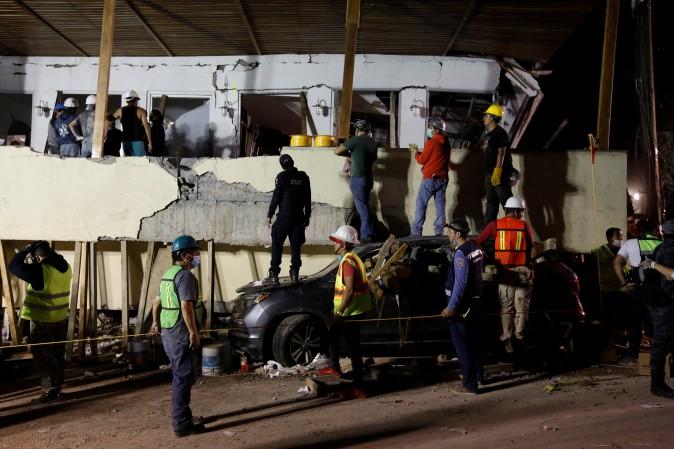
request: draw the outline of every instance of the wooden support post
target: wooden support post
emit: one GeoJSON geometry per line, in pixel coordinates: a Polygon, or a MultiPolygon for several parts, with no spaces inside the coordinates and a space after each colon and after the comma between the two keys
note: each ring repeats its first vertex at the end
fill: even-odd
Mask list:
{"type": "Polygon", "coordinates": [[[121,259],[121,278],[122,312],[122,335],[124,344],[126,344],[129,332],[129,285],[128,266],[127,241],[121,241],[120,255],[121,259]]]}
{"type": "MultiPolygon", "coordinates": [[[[97,284],[96,253],[95,242],[90,242],[89,261],[89,278],[88,282],[89,298],[88,334],[89,337],[94,338],[97,336],[97,322],[98,300],[97,284]]],[[[92,341],[90,345],[92,357],[97,354],[97,341],[92,341]]]]}
{"type": "MultiPolygon", "coordinates": [[[[75,325],[77,314],[79,284],[80,280],[80,272],[82,268],[82,255],[84,243],[80,242],[75,242],[74,263],[72,269],[72,273],[73,277],[70,292],[69,317],[68,321],[67,340],[70,341],[74,339],[75,331],[75,325]]],[[[72,358],[73,343],[67,343],[65,357],[69,362],[72,358]]]]}
{"type": "Polygon", "coordinates": [[[106,108],[108,96],[112,50],[114,23],[116,0],[104,0],[104,4],[99,57],[99,63],[97,93],[96,92],[98,106],[95,111],[93,140],[92,141],[92,158],[99,158],[103,157],[104,134],[106,126],[106,108]]]}
{"type": "Polygon", "coordinates": [[[341,103],[339,119],[338,138],[348,138],[350,129],[350,121],[353,91],[353,79],[354,73],[357,33],[360,15],[360,0],[347,0],[346,34],[344,58],[344,65],[341,103]]]}
{"type": "Polygon", "coordinates": [[[389,110],[390,118],[389,141],[389,148],[398,148],[397,128],[398,112],[398,92],[392,91],[390,94],[390,106],[389,110]]]}
{"type": "Polygon", "coordinates": [[[602,65],[600,79],[599,100],[597,122],[597,134],[600,149],[609,149],[611,111],[614,73],[618,23],[620,4],[619,0],[607,0],[604,30],[602,65]]]}
{"type": "Polygon", "coordinates": [[[0,240],[0,276],[2,279],[2,292],[4,300],[4,304],[8,318],[9,331],[12,343],[15,345],[19,343],[19,331],[17,323],[17,318],[11,285],[7,269],[7,260],[5,256],[4,246],[4,242],[0,240]]]}
{"type": "Polygon", "coordinates": [[[300,92],[300,99],[302,111],[302,114],[305,118],[304,124],[303,126],[304,134],[306,134],[306,125],[308,122],[309,130],[311,131],[311,135],[315,136],[318,134],[313,117],[309,109],[307,97],[305,92],[300,92]]]}
{"type": "Polygon", "coordinates": [[[307,135],[308,131],[307,120],[310,115],[307,104],[306,97],[303,93],[300,93],[300,109],[301,131],[300,129],[302,135],[307,135]]]}
{"type": "MultiPolygon", "coordinates": [[[[79,310],[78,333],[78,339],[84,339],[87,335],[87,296],[86,294],[88,262],[88,246],[86,242],[82,242],[82,252],[81,269],[79,274],[78,291],[79,310]]],[[[85,356],[85,342],[80,342],[78,346],[79,359],[83,360],[85,356]]]]}
{"type": "Polygon", "coordinates": [[[215,294],[214,289],[215,281],[214,277],[216,266],[214,244],[213,240],[208,240],[208,257],[209,263],[203,279],[204,293],[204,300],[207,301],[207,315],[205,325],[205,329],[211,329],[212,320],[214,309],[215,294]]]}
{"type": "Polygon", "coordinates": [[[148,297],[150,280],[155,256],[155,251],[156,247],[155,242],[148,242],[148,246],[147,250],[145,268],[142,281],[140,296],[138,304],[138,311],[136,323],[135,334],[137,335],[143,333],[143,326],[145,319],[147,308],[148,297]]]}
{"type": "Polygon", "coordinates": [[[247,252],[249,260],[249,264],[251,269],[251,273],[253,277],[255,280],[259,280],[260,276],[254,252],[250,250],[247,251],[247,252]]]}

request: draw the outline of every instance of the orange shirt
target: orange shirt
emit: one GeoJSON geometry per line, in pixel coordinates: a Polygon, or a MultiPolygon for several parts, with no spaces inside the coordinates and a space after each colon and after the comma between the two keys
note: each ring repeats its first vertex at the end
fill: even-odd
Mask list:
{"type": "Polygon", "coordinates": [[[421,153],[416,153],[415,157],[417,162],[422,165],[422,173],[424,179],[431,179],[434,174],[441,178],[446,180],[448,176],[450,156],[451,151],[446,138],[443,134],[437,133],[431,138],[427,140],[421,153]]]}

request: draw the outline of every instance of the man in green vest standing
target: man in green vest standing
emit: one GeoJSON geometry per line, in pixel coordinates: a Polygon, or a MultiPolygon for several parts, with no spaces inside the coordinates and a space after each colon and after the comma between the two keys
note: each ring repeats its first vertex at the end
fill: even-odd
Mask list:
{"type": "MultiPolygon", "coordinates": [[[[30,343],[62,342],[66,338],[70,288],[72,279],[72,270],[64,258],[52,250],[48,242],[38,241],[29,245],[15,255],[10,262],[8,269],[11,273],[28,283],[25,300],[21,312],[21,319],[30,320],[30,343]]],[[[60,399],[62,386],[64,379],[64,363],[65,343],[58,344],[31,346],[35,367],[40,379],[43,394],[30,402],[34,403],[44,403],[60,399]]]]}
{"type": "Polygon", "coordinates": [[[353,381],[362,382],[363,372],[363,365],[360,347],[360,328],[358,322],[348,322],[373,309],[369,294],[369,287],[365,267],[358,255],[351,250],[359,243],[357,229],[344,224],[328,237],[334,242],[334,249],[341,259],[335,281],[335,289],[333,303],[333,321],[329,333],[330,350],[333,369],[341,376],[340,357],[340,339],[343,334],[347,340],[352,366],[353,381]]]}
{"type": "Polygon", "coordinates": [[[193,418],[190,407],[191,389],[197,378],[197,351],[200,345],[199,326],[202,322],[204,308],[199,293],[197,280],[190,270],[200,266],[200,257],[197,243],[192,236],[183,235],[173,240],[172,253],[173,266],[166,271],[160,280],[160,297],[154,301],[152,331],[156,333],[160,328],[164,349],[170,361],[173,376],[172,387],[172,418],[175,437],[182,437],[204,431],[204,424],[193,418]]]}

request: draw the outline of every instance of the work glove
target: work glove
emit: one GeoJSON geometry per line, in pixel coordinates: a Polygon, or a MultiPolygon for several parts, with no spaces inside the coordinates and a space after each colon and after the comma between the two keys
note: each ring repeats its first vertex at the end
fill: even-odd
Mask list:
{"type": "Polygon", "coordinates": [[[499,186],[501,183],[502,168],[496,167],[495,167],[491,176],[490,183],[491,181],[492,186],[499,186]]]}
{"type": "Polygon", "coordinates": [[[655,266],[656,262],[650,259],[646,258],[645,260],[641,262],[640,267],[640,268],[645,269],[655,269],[655,266]]]}
{"type": "Polygon", "coordinates": [[[76,141],[80,142],[83,141],[84,137],[82,136],[76,136],[76,141]]]}

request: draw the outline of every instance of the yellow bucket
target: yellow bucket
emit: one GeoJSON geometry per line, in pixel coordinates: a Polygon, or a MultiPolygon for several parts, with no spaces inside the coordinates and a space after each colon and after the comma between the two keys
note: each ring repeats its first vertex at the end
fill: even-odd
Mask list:
{"type": "Polygon", "coordinates": [[[307,135],[291,135],[290,144],[291,147],[308,147],[312,146],[312,137],[307,135]]]}
{"type": "Polygon", "coordinates": [[[334,145],[335,140],[334,136],[323,135],[319,135],[314,137],[314,147],[333,147],[334,145]]]}

